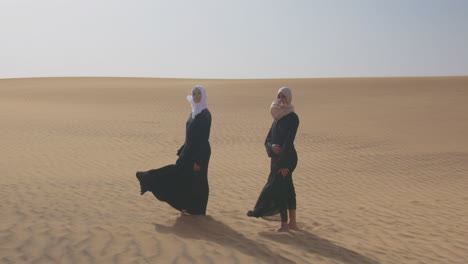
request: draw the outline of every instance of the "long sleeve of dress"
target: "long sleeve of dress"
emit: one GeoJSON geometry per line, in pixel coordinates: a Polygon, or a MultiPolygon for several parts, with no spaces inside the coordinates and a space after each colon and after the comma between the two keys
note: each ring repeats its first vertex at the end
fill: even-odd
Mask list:
{"type": "Polygon", "coordinates": [[[200,162],[208,159],[207,155],[208,153],[205,149],[208,143],[208,140],[210,132],[211,120],[207,118],[202,118],[204,119],[201,119],[198,125],[195,129],[197,129],[196,138],[194,138],[195,143],[193,144],[191,154],[191,160],[199,164],[200,164],[200,162]]]}
{"type": "Polygon", "coordinates": [[[266,149],[266,151],[268,155],[268,157],[272,157],[274,154],[273,150],[272,152],[271,134],[271,127],[267,136],[264,144],[266,149]]]}
{"type": "Polygon", "coordinates": [[[198,126],[198,122],[193,122],[190,128],[190,132],[186,134],[186,139],[184,144],[182,148],[178,152],[179,157],[178,162],[178,163],[184,161],[194,161],[192,155],[193,157],[194,150],[194,146],[198,137],[198,133],[199,131],[198,126]]]}
{"type": "Polygon", "coordinates": [[[287,125],[288,128],[282,145],[281,146],[281,152],[279,156],[278,164],[280,168],[287,168],[288,166],[289,161],[292,150],[293,152],[294,146],[294,142],[295,138],[298,128],[299,124],[299,120],[295,114],[294,117],[295,118],[291,118],[287,125]]]}
{"type": "Polygon", "coordinates": [[[210,153],[209,138],[211,122],[211,117],[210,112],[204,111],[198,116],[193,120],[189,119],[187,126],[186,137],[185,142],[182,148],[178,152],[179,158],[177,163],[184,162],[193,162],[200,163],[201,161],[205,161],[209,159],[210,153]]]}

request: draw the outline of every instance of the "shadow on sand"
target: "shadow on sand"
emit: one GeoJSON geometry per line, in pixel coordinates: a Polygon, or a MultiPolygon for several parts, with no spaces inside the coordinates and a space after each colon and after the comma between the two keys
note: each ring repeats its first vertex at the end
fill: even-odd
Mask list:
{"type": "Polygon", "coordinates": [[[304,230],[296,232],[284,233],[260,232],[259,235],[265,238],[297,248],[311,253],[316,254],[345,263],[366,264],[378,264],[379,262],[350,250],[337,245],[328,240],[319,237],[304,230]]]}
{"type": "Polygon", "coordinates": [[[200,239],[216,243],[222,246],[232,248],[245,254],[261,260],[267,263],[296,263],[272,251],[266,246],[255,241],[247,238],[242,234],[237,232],[225,224],[217,220],[210,216],[185,216],[177,218],[173,226],[167,226],[154,223],[156,231],[163,233],[167,233],[174,234],[180,237],[191,239],[200,239]]]}

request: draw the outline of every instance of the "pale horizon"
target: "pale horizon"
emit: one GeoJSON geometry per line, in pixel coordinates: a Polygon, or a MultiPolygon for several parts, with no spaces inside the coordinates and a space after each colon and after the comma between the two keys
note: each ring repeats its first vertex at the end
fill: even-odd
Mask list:
{"type": "Polygon", "coordinates": [[[468,41],[466,30],[468,23],[468,1],[360,1],[359,5],[345,1],[248,1],[220,2],[207,0],[194,2],[190,1],[167,2],[163,1],[82,1],[78,2],[49,0],[39,2],[28,0],[16,1],[9,0],[0,2],[0,37],[0,79],[46,77],[134,77],[157,78],[212,79],[288,79],[321,78],[396,77],[425,77],[468,76],[468,50],[464,47],[468,41]]]}

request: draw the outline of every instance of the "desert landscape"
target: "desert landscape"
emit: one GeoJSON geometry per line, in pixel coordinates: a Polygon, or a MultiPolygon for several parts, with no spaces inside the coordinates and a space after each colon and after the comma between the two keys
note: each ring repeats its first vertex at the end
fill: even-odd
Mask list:
{"type": "Polygon", "coordinates": [[[0,202],[0,263],[357,263],[468,263],[468,76],[455,77],[269,79],[186,79],[134,78],[34,78],[0,79],[0,202]],[[210,197],[206,216],[179,216],[178,212],[149,193],[141,196],[135,171],[158,168],[175,162],[177,149],[184,143],[185,123],[191,109],[186,97],[197,83],[207,88],[208,105],[213,118],[210,141],[212,149],[209,173],[210,197]],[[300,123],[295,143],[299,158],[298,166],[293,176],[297,195],[299,232],[274,233],[280,223],[247,217],[268,177],[269,163],[263,144],[272,122],[269,107],[282,85],[293,89],[293,101],[300,123]]]}

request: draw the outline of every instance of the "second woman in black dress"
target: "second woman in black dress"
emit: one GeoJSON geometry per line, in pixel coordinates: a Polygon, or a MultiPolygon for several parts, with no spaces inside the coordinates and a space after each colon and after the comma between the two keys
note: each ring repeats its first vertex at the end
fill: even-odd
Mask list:
{"type": "Polygon", "coordinates": [[[137,172],[136,175],[139,181],[142,195],[147,191],[151,191],[158,200],[165,202],[181,212],[181,214],[206,215],[206,210],[209,194],[208,175],[208,166],[211,154],[211,150],[209,141],[211,122],[211,116],[206,103],[207,98],[205,88],[198,85],[192,88],[192,95],[186,97],[191,104],[192,110],[186,123],[186,130],[185,141],[181,148],[177,151],[178,158],[175,164],[170,165],[157,169],[144,172],[137,172]]]}
{"type": "Polygon", "coordinates": [[[294,145],[294,141],[299,124],[299,119],[297,115],[294,111],[294,107],[291,103],[292,99],[292,92],[290,88],[284,87],[278,91],[277,98],[272,104],[270,108],[271,113],[274,120],[270,130],[265,141],[266,152],[271,159],[270,172],[268,180],[259,197],[253,211],[249,211],[247,215],[253,217],[265,217],[275,215],[279,213],[281,217],[281,227],[275,230],[279,232],[286,232],[290,230],[298,230],[296,222],[296,194],[292,178],[292,174],[297,164],[297,154],[294,145]],[[288,224],[288,210],[290,220],[288,224]]]}

